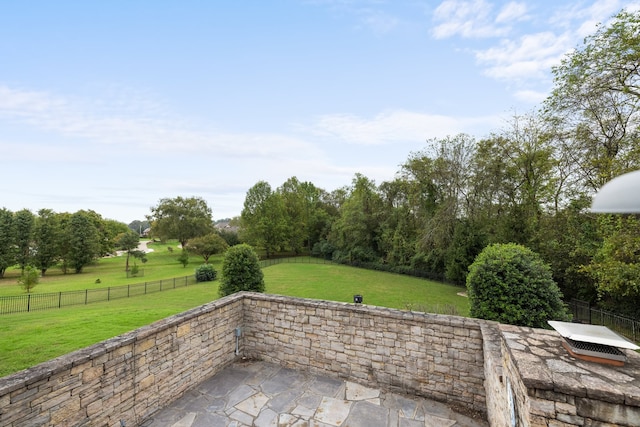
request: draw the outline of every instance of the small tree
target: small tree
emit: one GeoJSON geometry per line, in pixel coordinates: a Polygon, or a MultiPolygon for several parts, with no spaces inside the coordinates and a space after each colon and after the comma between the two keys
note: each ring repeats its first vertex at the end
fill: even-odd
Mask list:
{"type": "Polygon", "coordinates": [[[37,268],[30,265],[26,265],[18,281],[19,285],[28,293],[38,284],[39,280],[39,271],[37,268]]]}
{"type": "Polygon", "coordinates": [[[137,257],[138,254],[134,254],[134,252],[141,252],[136,250],[139,245],[140,239],[139,235],[135,231],[128,230],[126,233],[122,233],[116,237],[116,244],[118,248],[126,252],[126,260],[125,271],[129,271],[129,266],[130,256],[133,255],[137,257]]]}
{"type": "Polygon", "coordinates": [[[548,327],[547,320],[568,320],[569,317],[565,306],[562,301],[562,294],[552,277],[550,267],[544,263],[540,256],[524,246],[511,243],[488,245],[478,256],[469,269],[467,285],[471,306],[471,316],[515,325],[535,327],[548,327]]]}
{"type": "Polygon", "coordinates": [[[181,252],[181,254],[179,258],[178,256],[178,260],[186,269],[186,267],[189,263],[189,255],[188,253],[184,248],[181,252]]]}
{"type": "Polygon", "coordinates": [[[208,263],[210,256],[224,252],[229,246],[225,240],[221,236],[216,233],[210,233],[204,236],[191,239],[187,242],[186,250],[192,253],[202,256],[205,262],[208,263]]]}
{"type": "Polygon", "coordinates": [[[220,296],[226,296],[241,291],[245,291],[264,292],[265,286],[263,273],[260,267],[258,256],[252,247],[246,244],[239,244],[228,249],[223,260],[222,273],[222,282],[219,290],[220,296]]]}

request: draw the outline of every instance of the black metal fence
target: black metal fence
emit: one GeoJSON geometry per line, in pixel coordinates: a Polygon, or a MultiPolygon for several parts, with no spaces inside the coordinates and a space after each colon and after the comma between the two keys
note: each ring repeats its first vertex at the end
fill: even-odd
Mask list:
{"type": "Polygon", "coordinates": [[[609,312],[592,307],[588,302],[574,299],[569,302],[569,307],[572,311],[574,321],[596,325],[602,325],[635,342],[640,342],[640,321],[632,318],[625,317],[609,312]]]}
{"type": "Polygon", "coordinates": [[[321,258],[309,256],[297,256],[293,257],[267,258],[259,260],[260,267],[263,268],[283,263],[291,263],[314,264],[336,264],[335,262],[321,258]]]}
{"type": "Polygon", "coordinates": [[[188,286],[197,283],[194,275],[121,286],[54,293],[32,294],[0,297],[0,315],[7,314],[42,310],[107,301],[136,296],[188,286]]]}
{"type": "Polygon", "coordinates": [[[260,265],[262,268],[282,263],[298,263],[321,264],[326,264],[343,265],[370,270],[399,274],[436,281],[464,288],[466,286],[447,281],[443,274],[435,273],[430,271],[417,269],[407,266],[395,266],[386,264],[371,262],[358,262],[336,261],[314,256],[294,256],[289,255],[277,257],[260,259],[260,265]]]}

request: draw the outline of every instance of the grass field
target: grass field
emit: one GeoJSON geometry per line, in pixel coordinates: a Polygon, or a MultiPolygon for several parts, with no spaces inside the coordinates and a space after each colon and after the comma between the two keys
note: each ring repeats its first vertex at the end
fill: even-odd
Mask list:
{"type": "Polygon", "coordinates": [[[66,308],[0,316],[0,376],[4,376],[50,359],[93,344],[211,301],[218,297],[218,282],[209,282],[133,298],[66,308]]]}
{"type": "MultiPolygon", "coordinates": [[[[147,246],[154,251],[147,255],[148,261],[144,264],[137,260],[137,264],[144,274],[137,277],[127,278],[125,270],[126,257],[122,256],[103,258],[92,264],[85,267],[82,273],[78,274],[71,272],[64,275],[59,267],[55,267],[48,270],[37,286],[33,288],[32,293],[62,292],[125,285],[176,277],[191,275],[194,269],[203,262],[201,257],[191,257],[188,266],[184,267],[177,260],[181,252],[177,247],[177,243],[171,242],[164,244],[152,243],[147,246]],[[173,248],[172,253],[168,248],[173,248]],[[98,279],[100,283],[96,283],[98,279]]],[[[21,272],[18,268],[7,269],[5,276],[0,282],[0,296],[20,295],[25,293],[16,282],[21,272]]],[[[223,257],[219,256],[209,260],[219,271],[223,257]]],[[[132,257],[129,265],[133,264],[132,257]]]]}
{"type": "MultiPolygon", "coordinates": [[[[155,321],[211,301],[218,297],[218,281],[126,299],[43,311],[0,316],[0,377],[151,323],[155,321]]],[[[416,278],[337,265],[305,263],[283,263],[264,268],[266,292],[291,296],[352,302],[354,294],[363,294],[365,304],[377,305],[402,309],[442,312],[468,315],[468,300],[456,294],[460,288],[416,278]]],[[[124,257],[101,260],[81,274],[52,274],[33,290],[40,292],[55,292],[96,287],[115,286],[142,281],[135,278],[124,281],[124,257]],[[101,278],[101,284],[94,284],[95,278],[101,278]]],[[[156,245],[145,267],[144,281],[189,275],[201,261],[194,259],[185,269],[176,261],[180,251],[169,252],[164,245],[156,245]]],[[[13,278],[0,279],[0,295],[18,294],[22,292],[13,278]]],[[[221,258],[217,258],[213,263],[220,272],[221,258]]]]}
{"type": "Polygon", "coordinates": [[[413,277],[332,264],[317,264],[283,263],[263,269],[267,293],[346,302],[353,302],[354,294],[362,294],[366,304],[402,309],[409,309],[454,314],[469,316],[469,300],[457,294],[465,289],[449,285],[413,277]]]}

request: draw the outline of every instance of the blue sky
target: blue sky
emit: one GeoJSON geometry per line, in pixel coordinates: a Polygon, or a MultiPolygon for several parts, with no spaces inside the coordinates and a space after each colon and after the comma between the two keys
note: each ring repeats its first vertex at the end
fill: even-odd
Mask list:
{"type": "Polygon", "coordinates": [[[511,115],[535,110],[552,88],[551,67],[623,7],[637,11],[640,1],[598,0],[556,0],[502,1],[480,0],[371,0],[123,1],[0,1],[0,206],[12,210],[49,208],[61,213],[87,209],[126,223],[144,218],[162,197],[197,196],[207,201],[216,219],[240,215],[246,190],[262,179],[276,188],[292,175],[330,191],[349,184],[358,172],[379,183],[392,179],[410,153],[425,148],[426,140],[466,133],[478,139],[504,128],[511,115]]]}

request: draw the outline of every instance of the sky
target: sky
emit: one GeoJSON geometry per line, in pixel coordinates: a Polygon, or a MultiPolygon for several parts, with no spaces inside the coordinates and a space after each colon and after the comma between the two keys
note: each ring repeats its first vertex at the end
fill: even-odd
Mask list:
{"type": "Polygon", "coordinates": [[[253,0],[236,1],[204,0],[16,1],[0,0],[0,206],[12,211],[50,209],[57,212],[96,211],[104,217],[128,223],[144,219],[162,198],[197,197],[206,200],[216,220],[240,215],[247,190],[260,181],[267,181],[274,190],[292,176],[328,191],[350,185],[357,172],[378,183],[392,180],[410,154],[426,149],[427,141],[465,133],[479,140],[506,127],[512,115],[536,111],[553,86],[552,67],[623,8],[640,10],[640,0],[536,0],[514,1],[472,0],[253,0]]]}

